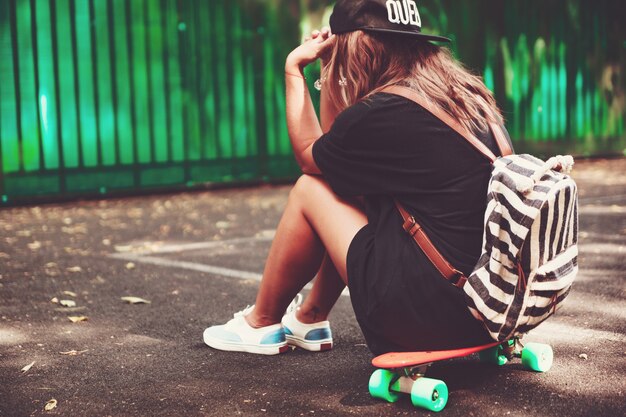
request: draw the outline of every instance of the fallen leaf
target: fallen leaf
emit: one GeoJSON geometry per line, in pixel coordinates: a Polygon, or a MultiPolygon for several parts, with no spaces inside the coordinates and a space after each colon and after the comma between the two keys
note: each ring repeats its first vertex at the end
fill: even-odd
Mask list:
{"type": "Polygon", "coordinates": [[[73,297],[76,297],[77,295],[77,294],[71,291],[63,291],[63,294],[73,297]]]}
{"type": "Polygon", "coordinates": [[[50,399],[46,404],[44,408],[45,411],[50,411],[57,407],[57,400],[55,399],[50,399]]]}
{"type": "Polygon", "coordinates": [[[61,230],[63,233],[70,234],[87,234],[87,230],[86,226],[81,224],[82,225],[78,225],[71,227],[62,227],[61,230]]]}
{"type": "Polygon", "coordinates": [[[79,355],[88,351],[88,350],[77,351],[75,350],[69,350],[71,351],[62,352],[58,352],[62,355],[75,356],[79,355]]]}
{"type": "Polygon", "coordinates": [[[133,269],[135,268],[135,264],[132,262],[130,262],[126,264],[126,269],[133,269]]]}
{"type": "Polygon", "coordinates": [[[99,275],[98,274],[94,280],[92,280],[93,283],[102,284],[106,282],[106,280],[99,275]]]}
{"type": "Polygon", "coordinates": [[[68,318],[71,322],[75,323],[85,321],[89,320],[88,319],[88,317],[84,316],[69,316],[68,318]]]}
{"type": "Polygon", "coordinates": [[[25,366],[21,369],[21,372],[24,373],[28,372],[35,363],[35,361],[33,361],[33,362],[25,366]]]}
{"type": "Polygon", "coordinates": [[[60,300],[59,303],[60,304],[65,307],[74,307],[76,306],[76,302],[72,300],[60,300]]]}
{"type": "Polygon", "coordinates": [[[67,271],[70,272],[81,272],[82,270],[83,269],[79,266],[73,266],[75,267],[71,267],[67,268],[67,271]]]}
{"type": "Polygon", "coordinates": [[[264,238],[271,239],[275,237],[276,231],[275,229],[267,229],[261,231],[256,234],[256,237],[260,238],[264,238]]]}
{"type": "Polygon", "coordinates": [[[10,259],[11,257],[7,253],[1,252],[0,253],[0,258],[5,259],[10,259]]]}
{"type": "Polygon", "coordinates": [[[111,244],[111,240],[109,239],[103,239],[102,242],[102,244],[106,246],[110,246],[111,244]]]}
{"type": "Polygon", "coordinates": [[[129,209],[127,212],[128,217],[137,219],[138,218],[142,218],[143,216],[143,210],[139,208],[132,208],[134,209],[129,209]]]}
{"type": "Polygon", "coordinates": [[[35,241],[26,245],[32,250],[36,250],[40,248],[41,248],[41,243],[39,241],[35,241]]]}
{"type": "Polygon", "coordinates": [[[113,248],[118,252],[129,252],[131,251],[133,247],[130,245],[117,245],[113,248]]]}
{"type": "Polygon", "coordinates": [[[130,296],[124,296],[126,297],[121,297],[122,300],[127,302],[131,304],[147,304],[152,303],[149,301],[138,297],[130,296]]]}
{"type": "Polygon", "coordinates": [[[87,308],[86,306],[78,306],[76,307],[60,307],[53,310],[57,312],[65,314],[65,313],[80,314],[88,309],[87,308]]]}
{"type": "Polygon", "coordinates": [[[588,359],[588,355],[584,353],[583,353],[579,355],[579,359],[580,358],[584,360],[587,360],[588,359]]]}

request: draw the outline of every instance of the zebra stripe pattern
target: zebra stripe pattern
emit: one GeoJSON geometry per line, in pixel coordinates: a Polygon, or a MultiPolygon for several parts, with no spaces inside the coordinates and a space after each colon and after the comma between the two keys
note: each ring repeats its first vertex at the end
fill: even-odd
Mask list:
{"type": "Polygon", "coordinates": [[[554,170],[549,170],[525,192],[519,191],[521,184],[527,184],[531,177],[544,166],[544,162],[530,155],[513,155],[495,160],[489,187],[482,254],[475,268],[464,287],[466,299],[471,312],[477,319],[481,320],[494,340],[502,341],[532,329],[556,312],[569,292],[578,270],[577,260],[578,212],[576,183],[568,176],[554,170]]]}

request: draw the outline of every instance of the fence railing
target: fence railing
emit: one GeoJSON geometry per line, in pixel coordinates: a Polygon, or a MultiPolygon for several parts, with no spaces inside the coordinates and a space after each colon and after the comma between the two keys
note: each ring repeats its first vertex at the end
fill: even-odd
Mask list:
{"type": "MultiPolygon", "coordinates": [[[[300,38],[300,27],[329,11],[331,1],[251,0],[0,0],[0,205],[41,196],[62,196],[252,180],[268,180],[296,175],[284,121],[283,59],[300,38]]],[[[432,31],[453,36],[455,52],[474,69],[482,71],[505,111],[517,148],[570,151],[587,154],[623,151],[626,140],[624,129],[626,42],[625,27],[620,20],[621,0],[598,0],[593,3],[571,0],[547,0],[532,8],[527,1],[471,0],[419,1],[420,12],[432,31]]]]}
{"type": "Polygon", "coordinates": [[[221,182],[293,175],[294,171],[282,116],[284,104],[282,73],[284,52],[298,41],[297,24],[287,33],[279,25],[280,13],[261,2],[244,7],[228,1],[116,0],[1,0],[0,5],[0,148],[2,168],[1,193],[5,201],[21,196],[66,194],[213,182],[221,182]]]}

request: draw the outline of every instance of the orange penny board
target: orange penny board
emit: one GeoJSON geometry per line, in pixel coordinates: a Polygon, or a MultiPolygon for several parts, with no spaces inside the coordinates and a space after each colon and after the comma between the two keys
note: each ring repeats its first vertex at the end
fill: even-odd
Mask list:
{"type": "Polygon", "coordinates": [[[434,351],[408,352],[392,352],[381,355],[371,360],[374,367],[385,369],[391,369],[408,367],[422,365],[443,360],[463,357],[500,345],[501,341],[474,347],[450,350],[434,351]]]}

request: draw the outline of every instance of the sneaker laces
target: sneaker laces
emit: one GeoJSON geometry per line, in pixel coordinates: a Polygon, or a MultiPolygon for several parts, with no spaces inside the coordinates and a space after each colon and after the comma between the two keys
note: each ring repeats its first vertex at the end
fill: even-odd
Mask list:
{"type": "Polygon", "coordinates": [[[286,314],[290,314],[297,310],[300,306],[302,304],[303,298],[302,294],[298,293],[296,296],[289,305],[286,310],[286,314]]]}

